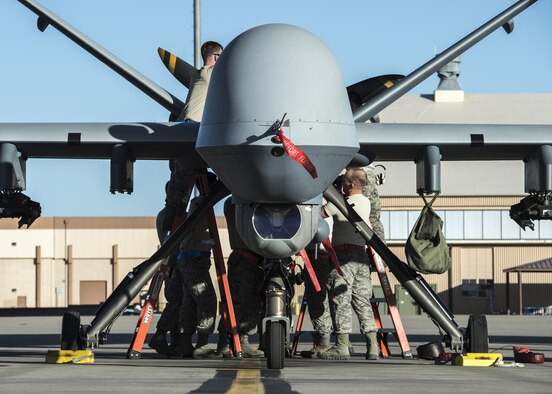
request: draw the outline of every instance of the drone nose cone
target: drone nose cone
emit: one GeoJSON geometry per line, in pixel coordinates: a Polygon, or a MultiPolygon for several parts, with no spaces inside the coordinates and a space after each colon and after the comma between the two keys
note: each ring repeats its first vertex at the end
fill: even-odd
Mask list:
{"type": "Polygon", "coordinates": [[[335,57],[322,41],[306,30],[286,24],[271,24],[257,27],[243,33],[231,42],[218,60],[211,81],[213,88],[209,93],[204,115],[204,122],[211,123],[245,120],[251,118],[274,120],[281,117],[287,111],[289,120],[298,119],[299,114],[304,120],[335,121],[340,120],[351,123],[352,117],[339,119],[351,112],[345,93],[343,78],[335,57]]]}
{"type": "Polygon", "coordinates": [[[358,141],[342,75],[334,55],[316,36],[298,27],[282,24],[272,24],[257,27],[243,33],[230,43],[219,58],[213,72],[200,129],[197,146],[199,152],[234,194],[248,200],[275,203],[304,202],[320,194],[337,175],[358,149],[358,141]],[[274,137],[280,127],[273,128],[275,121],[282,119],[285,113],[285,120],[281,126],[283,134],[313,162],[317,176],[303,168],[299,162],[288,155],[274,137]]]}

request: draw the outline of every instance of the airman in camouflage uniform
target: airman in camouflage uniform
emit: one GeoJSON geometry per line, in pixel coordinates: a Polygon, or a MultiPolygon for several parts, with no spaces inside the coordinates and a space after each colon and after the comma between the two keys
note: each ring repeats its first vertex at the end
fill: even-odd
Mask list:
{"type": "MultiPolygon", "coordinates": [[[[182,289],[183,293],[178,324],[180,335],[180,350],[184,355],[188,355],[191,349],[191,337],[197,330],[198,338],[195,348],[192,352],[192,357],[197,358],[213,357],[216,352],[208,347],[208,337],[214,330],[217,305],[216,295],[209,272],[211,267],[210,250],[212,246],[212,241],[209,233],[207,220],[205,217],[192,231],[188,237],[181,243],[181,250],[177,257],[176,269],[182,278],[182,289]]],[[[197,199],[191,201],[191,210],[196,209],[197,199]]]]}
{"type": "Polygon", "coordinates": [[[307,307],[314,331],[314,347],[306,351],[301,351],[300,356],[307,358],[318,358],[318,355],[330,349],[330,337],[333,330],[328,299],[328,292],[327,285],[330,268],[330,262],[328,254],[325,250],[321,249],[315,255],[314,245],[310,244],[306,249],[308,255],[317,278],[321,286],[320,292],[316,292],[310,276],[307,275],[305,279],[305,291],[304,295],[307,301],[307,307]]]}
{"type": "Polygon", "coordinates": [[[371,207],[370,214],[370,225],[373,231],[381,241],[385,242],[385,238],[384,229],[383,225],[380,220],[381,208],[381,204],[379,194],[377,190],[376,176],[372,169],[368,168],[366,170],[368,182],[365,188],[363,189],[362,194],[370,200],[371,207]]]}
{"type": "MultiPolygon", "coordinates": [[[[208,347],[208,337],[214,330],[217,302],[216,296],[209,272],[211,264],[210,257],[210,251],[212,244],[208,230],[207,220],[203,219],[182,243],[180,253],[175,257],[176,261],[172,270],[171,276],[165,282],[165,296],[168,302],[158,323],[156,332],[149,345],[160,353],[169,356],[178,356],[200,358],[214,357],[216,352],[208,347]],[[165,337],[167,331],[171,331],[171,347],[167,346],[165,337]],[[192,335],[198,330],[198,339],[195,349],[192,343],[192,335]]],[[[163,220],[164,211],[158,215],[158,223],[163,220]]],[[[194,209],[197,201],[192,200],[192,210],[194,209]]],[[[158,234],[163,235],[162,230],[158,234]]]]}
{"type": "MultiPolygon", "coordinates": [[[[242,353],[242,357],[264,357],[264,351],[252,348],[249,342],[249,336],[257,332],[257,328],[262,316],[262,299],[261,288],[264,278],[264,274],[261,257],[250,250],[240,238],[236,228],[235,219],[235,206],[228,197],[224,205],[224,213],[226,218],[229,240],[232,251],[228,259],[228,278],[233,304],[242,353]]],[[[219,324],[219,342],[217,348],[218,352],[225,356],[229,355],[228,344],[228,336],[222,318],[219,324]]]]}
{"type": "MultiPolygon", "coordinates": [[[[154,349],[160,354],[167,356],[178,356],[179,336],[178,324],[179,312],[182,301],[182,278],[175,266],[175,259],[171,257],[171,266],[170,275],[164,279],[164,293],[167,303],[160,317],[156,326],[157,330],[149,342],[149,346],[154,349]],[[170,347],[167,341],[167,332],[170,332],[171,341],[170,347]]],[[[166,208],[163,208],[157,216],[156,224],[159,240],[162,245],[166,236],[163,230],[163,222],[165,219],[166,208]]]]}
{"type": "MultiPolygon", "coordinates": [[[[337,342],[332,348],[325,352],[319,354],[319,358],[328,359],[345,360],[350,357],[349,346],[349,335],[352,331],[352,304],[359,319],[361,331],[366,337],[368,348],[367,359],[377,358],[379,354],[376,335],[377,330],[370,302],[372,294],[372,289],[369,266],[369,258],[366,252],[365,241],[355,229],[333,204],[327,203],[323,208],[323,216],[332,216],[334,221],[332,237],[332,244],[336,252],[344,277],[340,276],[335,268],[330,271],[328,282],[329,303],[334,319],[334,325],[337,336],[337,342]]],[[[361,194],[367,183],[366,173],[361,168],[348,168],[343,178],[342,190],[346,197],[348,202],[364,221],[368,223],[370,214],[370,201],[361,194]]]]}

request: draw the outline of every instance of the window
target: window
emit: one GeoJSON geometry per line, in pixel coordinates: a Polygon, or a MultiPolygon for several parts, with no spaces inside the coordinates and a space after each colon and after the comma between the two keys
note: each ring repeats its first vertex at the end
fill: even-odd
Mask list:
{"type": "MultiPolygon", "coordinates": [[[[539,239],[546,240],[552,240],[552,221],[545,220],[541,221],[534,221],[535,230],[521,231],[520,227],[510,218],[508,210],[440,210],[435,212],[443,219],[443,229],[445,236],[448,240],[535,240],[539,239]]],[[[420,210],[406,210],[404,211],[382,211],[381,220],[384,226],[387,238],[391,240],[406,240],[420,214],[420,210]]]]}
{"type": "Polygon", "coordinates": [[[509,216],[509,211],[501,211],[502,219],[502,223],[501,227],[502,233],[502,239],[520,239],[520,228],[515,221],[512,220],[509,216]]]}
{"type": "Polygon", "coordinates": [[[447,239],[464,239],[464,211],[446,211],[444,219],[445,227],[445,235],[447,239]]]}
{"type": "Polygon", "coordinates": [[[483,211],[483,239],[501,239],[501,211],[483,211]]]}
{"type": "Polygon", "coordinates": [[[486,298],[492,294],[493,288],[493,279],[462,279],[461,292],[462,297],[471,298],[486,298]]]}
{"type": "Polygon", "coordinates": [[[482,211],[464,211],[464,239],[482,239],[483,235],[482,232],[483,228],[482,221],[482,211]]]}
{"type": "Polygon", "coordinates": [[[552,221],[548,220],[544,220],[539,223],[540,225],[540,238],[543,239],[552,239],[552,221]]]}
{"type": "Polygon", "coordinates": [[[389,239],[407,239],[408,235],[408,228],[407,211],[391,211],[390,214],[389,239]]]}

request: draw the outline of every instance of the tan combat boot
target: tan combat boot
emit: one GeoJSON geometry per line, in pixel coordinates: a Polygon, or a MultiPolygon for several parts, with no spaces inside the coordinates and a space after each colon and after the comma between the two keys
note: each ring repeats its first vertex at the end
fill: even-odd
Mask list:
{"type": "Polygon", "coordinates": [[[242,353],[242,357],[247,358],[260,358],[264,357],[264,353],[262,350],[258,349],[253,349],[250,344],[248,340],[248,335],[244,334],[240,336],[240,342],[242,353]]]}
{"type": "Polygon", "coordinates": [[[309,350],[300,352],[301,357],[306,358],[319,358],[319,354],[325,352],[331,348],[330,341],[330,335],[321,335],[317,333],[315,335],[315,342],[313,348],[309,350]]]}
{"type": "Polygon", "coordinates": [[[349,347],[350,343],[349,342],[349,334],[337,334],[337,340],[335,345],[325,352],[319,353],[318,357],[322,359],[333,360],[347,360],[350,358],[349,347]]]}
{"type": "Polygon", "coordinates": [[[192,353],[192,357],[195,359],[217,358],[218,356],[217,352],[209,347],[208,340],[208,334],[198,334],[198,340],[195,348],[192,353]]]}
{"type": "Polygon", "coordinates": [[[219,332],[219,334],[216,351],[220,358],[221,357],[226,358],[230,358],[231,356],[229,343],[228,338],[228,334],[225,332],[219,332]]]}
{"type": "Polygon", "coordinates": [[[377,333],[375,332],[370,332],[366,334],[367,351],[366,356],[367,361],[368,360],[378,360],[380,352],[378,344],[377,333]]]}

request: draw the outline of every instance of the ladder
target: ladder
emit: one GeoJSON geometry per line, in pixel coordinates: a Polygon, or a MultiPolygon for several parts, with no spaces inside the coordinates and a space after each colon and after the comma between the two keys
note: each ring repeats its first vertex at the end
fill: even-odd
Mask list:
{"type": "Polygon", "coordinates": [[[382,357],[386,358],[390,355],[390,351],[388,343],[388,337],[390,333],[395,335],[400,346],[403,358],[412,358],[412,353],[400,316],[396,303],[396,298],[391,288],[385,267],[382,258],[370,247],[368,247],[368,253],[376,270],[384,294],[384,298],[373,298],[370,300],[374,315],[376,325],[378,328],[378,339],[382,357]],[[389,312],[394,328],[395,329],[383,328],[378,307],[380,303],[387,303],[389,312]]]}

